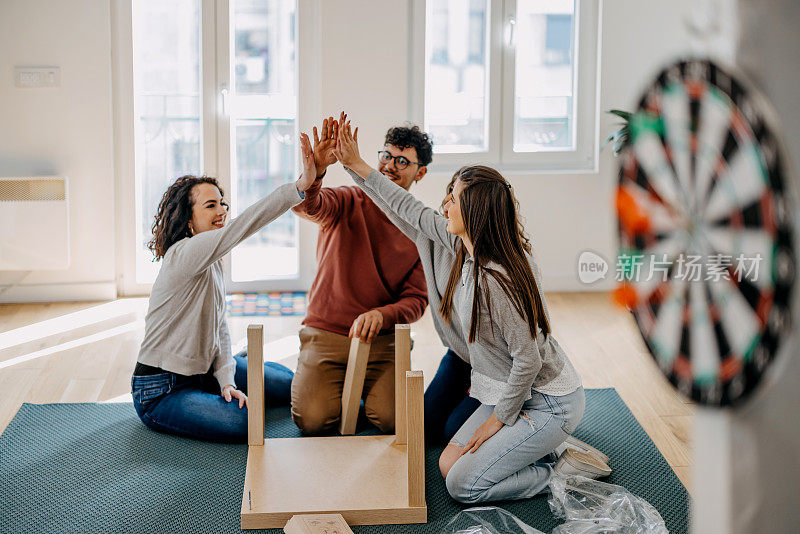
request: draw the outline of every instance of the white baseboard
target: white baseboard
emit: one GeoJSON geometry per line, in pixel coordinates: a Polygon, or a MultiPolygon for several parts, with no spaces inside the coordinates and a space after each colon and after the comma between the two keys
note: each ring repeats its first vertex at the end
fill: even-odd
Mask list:
{"type": "MultiPolygon", "coordinates": [[[[118,298],[116,282],[112,281],[98,282],[51,284],[20,284],[0,294],[0,303],[55,302],[84,301],[97,301],[112,300],[118,298]]],[[[613,280],[603,280],[590,284],[583,284],[575,275],[543,275],[543,284],[546,292],[605,292],[614,290],[615,284],[613,280]]]]}
{"type": "Polygon", "coordinates": [[[54,302],[85,301],[94,301],[113,300],[117,298],[117,289],[115,281],[104,281],[100,282],[39,284],[20,284],[10,288],[4,292],[0,293],[0,303],[54,302]]]}

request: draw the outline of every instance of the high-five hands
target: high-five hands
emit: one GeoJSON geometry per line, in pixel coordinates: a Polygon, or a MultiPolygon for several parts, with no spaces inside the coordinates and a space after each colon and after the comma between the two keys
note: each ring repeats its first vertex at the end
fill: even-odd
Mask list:
{"type": "Polygon", "coordinates": [[[328,166],[338,160],[346,167],[366,178],[373,169],[361,158],[358,147],[358,127],[353,132],[346,113],[342,111],[338,121],[331,117],[324,119],[320,132],[315,126],[313,130],[314,142],[313,149],[307,133],[300,133],[300,139],[303,168],[302,176],[296,182],[297,190],[303,192],[313,184],[314,180],[323,174],[328,166]]]}

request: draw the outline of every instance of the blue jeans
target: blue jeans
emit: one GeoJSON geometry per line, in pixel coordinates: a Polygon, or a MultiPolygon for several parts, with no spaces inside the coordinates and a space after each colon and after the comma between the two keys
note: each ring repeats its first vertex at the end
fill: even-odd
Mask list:
{"type": "MultiPolygon", "coordinates": [[[[238,400],[234,398],[229,404],[221,395],[219,384],[211,372],[205,374],[188,376],[170,372],[151,375],[133,375],[132,380],[132,394],[134,407],[139,417],[148,428],[160,432],[209,441],[233,443],[247,443],[247,407],[239,408],[238,400]]],[[[265,401],[267,406],[288,405],[293,375],[292,371],[278,363],[266,362],[264,368],[265,401]]],[[[236,362],[235,381],[237,388],[247,394],[247,365],[246,352],[233,356],[236,362]]]]}
{"type": "Polygon", "coordinates": [[[455,352],[449,349],[442,359],[435,376],[425,392],[424,397],[425,440],[428,445],[438,446],[447,444],[456,432],[480,405],[479,401],[469,396],[471,366],[460,358],[455,352]]]}
{"type": "MultiPolygon", "coordinates": [[[[505,425],[474,452],[465,454],[458,459],[447,474],[446,481],[447,490],[454,499],[466,503],[522,499],[534,496],[547,488],[554,464],[547,456],[570,435],[574,432],[584,413],[585,399],[583,387],[579,387],[575,392],[562,396],[552,396],[534,392],[533,397],[523,405],[521,413],[513,425],[505,425]]],[[[451,441],[461,447],[465,446],[479,426],[484,423],[493,412],[494,407],[482,404],[459,430],[451,441]]]]}

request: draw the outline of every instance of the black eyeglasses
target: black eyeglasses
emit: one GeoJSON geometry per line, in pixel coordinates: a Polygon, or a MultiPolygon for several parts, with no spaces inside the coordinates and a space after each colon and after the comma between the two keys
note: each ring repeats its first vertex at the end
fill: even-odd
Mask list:
{"type": "Polygon", "coordinates": [[[413,164],[417,165],[422,166],[422,164],[418,162],[413,162],[403,156],[393,156],[389,151],[383,150],[378,152],[381,163],[388,164],[393,160],[395,161],[395,166],[400,170],[406,169],[409,164],[413,164]]]}

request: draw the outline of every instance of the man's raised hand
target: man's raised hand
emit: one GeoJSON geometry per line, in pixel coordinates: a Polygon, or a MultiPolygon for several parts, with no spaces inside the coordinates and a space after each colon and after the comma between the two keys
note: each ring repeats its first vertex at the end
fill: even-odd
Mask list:
{"type": "Polygon", "coordinates": [[[331,117],[324,119],[320,133],[315,125],[313,129],[314,143],[313,148],[317,177],[320,177],[325,171],[328,166],[336,162],[336,157],[334,153],[338,129],[338,122],[331,117]]]}

